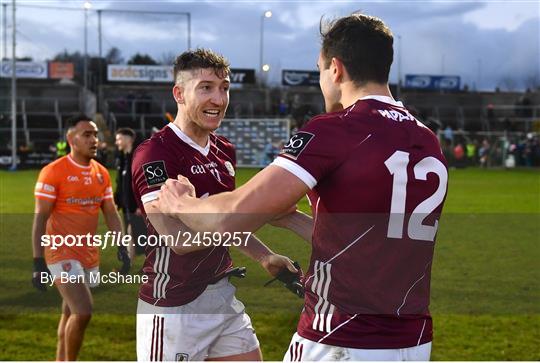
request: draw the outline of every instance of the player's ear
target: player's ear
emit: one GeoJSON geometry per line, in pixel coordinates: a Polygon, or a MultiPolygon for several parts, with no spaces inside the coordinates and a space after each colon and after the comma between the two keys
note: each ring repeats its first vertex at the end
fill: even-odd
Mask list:
{"type": "Polygon", "coordinates": [[[69,128],[66,133],[66,140],[70,146],[71,145],[73,144],[73,138],[74,132],[73,128],[69,128]]]}
{"type": "Polygon", "coordinates": [[[344,74],[346,71],[343,62],[339,59],[335,57],[333,57],[331,61],[330,68],[330,69],[332,73],[332,81],[335,83],[340,83],[343,79],[344,74]]]}
{"type": "Polygon", "coordinates": [[[177,104],[184,104],[184,88],[182,85],[176,84],[175,85],[173,88],[173,96],[177,104]]]}

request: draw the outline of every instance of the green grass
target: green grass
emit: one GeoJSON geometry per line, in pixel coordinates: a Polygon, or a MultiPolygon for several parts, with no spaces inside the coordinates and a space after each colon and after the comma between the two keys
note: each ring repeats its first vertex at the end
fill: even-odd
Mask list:
{"type": "MultiPolygon", "coordinates": [[[[540,174],[538,170],[492,170],[467,169],[451,170],[449,192],[439,229],[432,275],[432,308],[434,323],[434,341],[432,358],[436,360],[540,360],[540,233],[540,174]]],[[[0,360],[54,360],[60,300],[57,291],[52,289],[43,294],[32,289],[29,282],[31,269],[31,247],[30,236],[33,207],[32,191],[38,171],[21,171],[14,173],[0,171],[0,360]]],[[[295,327],[303,302],[276,284],[267,288],[261,287],[268,278],[261,268],[233,250],[235,264],[248,266],[247,279],[234,281],[238,288],[237,296],[244,302],[255,326],[266,360],[281,360],[295,327]]],[[[135,318],[137,285],[108,285],[94,289],[95,313],[88,329],[80,356],[80,360],[135,360],[135,318]]],[[[309,246],[288,232],[265,226],[258,235],[276,251],[290,256],[306,267],[309,256],[309,246]]],[[[101,270],[107,272],[118,266],[114,250],[104,250],[101,270]]],[[[237,178],[241,184],[254,174],[255,170],[242,169],[237,178]]],[[[301,209],[308,210],[304,199],[299,205],[301,209]]],[[[140,265],[141,257],[135,262],[140,265]]]]}

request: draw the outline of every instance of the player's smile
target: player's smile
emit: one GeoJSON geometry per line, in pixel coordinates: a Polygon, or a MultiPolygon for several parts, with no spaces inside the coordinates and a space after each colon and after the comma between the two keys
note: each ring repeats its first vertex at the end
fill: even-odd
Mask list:
{"type": "Polygon", "coordinates": [[[206,115],[205,116],[212,118],[217,118],[221,113],[221,111],[217,109],[207,109],[202,112],[206,115]]]}

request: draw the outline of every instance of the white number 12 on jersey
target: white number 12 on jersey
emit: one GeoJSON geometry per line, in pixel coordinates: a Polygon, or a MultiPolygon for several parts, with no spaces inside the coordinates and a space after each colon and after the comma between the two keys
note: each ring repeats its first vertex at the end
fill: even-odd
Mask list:
{"type": "MultiPolygon", "coordinates": [[[[439,185],[436,192],[419,204],[413,211],[409,220],[407,231],[409,238],[416,240],[430,241],[434,241],[438,226],[438,220],[436,220],[434,225],[430,226],[422,224],[423,220],[437,208],[442,202],[445,196],[448,177],[447,171],[443,163],[434,157],[426,157],[417,163],[413,168],[414,176],[417,180],[427,180],[428,173],[435,173],[439,179],[439,185]]],[[[409,153],[401,151],[397,151],[384,162],[393,178],[393,183],[390,215],[387,236],[389,238],[402,238],[404,222],[407,189],[406,188],[408,180],[407,169],[409,162],[409,153]]]]}

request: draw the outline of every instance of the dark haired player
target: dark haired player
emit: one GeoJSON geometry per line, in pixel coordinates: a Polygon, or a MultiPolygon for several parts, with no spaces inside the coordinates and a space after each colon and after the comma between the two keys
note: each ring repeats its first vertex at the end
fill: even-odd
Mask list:
{"type": "MultiPolygon", "coordinates": [[[[107,169],[95,160],[98,142],[98,128],[90,118],[84,115],[78,115],[68,120],[66,136],[71,150],[69,154],[54,161],[43,168],[40,173],[35,188],[35,212],[32,232],[34,265],[33,286],[40,290],[47,289],[42,279],[50,270],[62,299],[62,313],[58,328],[58,342],[56,356],[57,361],[72,361],[76,359],[82,344],[86,328],[91,318],[93,303],[89,287],[96,287],[95,278],[99,277],[99,248],[94,246],[61,246],[56,249],[43,246],[41,241],[42,235],[96,235],[100,208],[104,215],[106,223],[110,231],[121,233],[122,229],[119,215],[114,204],[110,177],[107,169]],[[62,275],[73,278],[75,282],[62,281],[62,275]]],[[[125,260],[130,261],[124,253],[125,260]]]]}
{"type": "MultiPolygon", "coordinates": [[[[354,14],[329,23],[322,31],[322,47],[319,58],[320,82],[327,113],[314,118],[290,139],[274,162],[241,187],[232,192],[219,194],[204,200],[193,198],[193,188],[184,177],[166,181],[157,203],[160,210],[178,218],[195,230],[254,230],[289,208],[307,193],[311,204],[314,221],[311,262],[305,280],[305,308],[284,360],[429,360],[432,337],[432,322],[429,311],[430,274],[436,233],[447,190],[447,166],[436,136],[413,117],[403,104],[393,99],[388,86],[388,76],[393,57],[393,36],[381,19],[359,14],[354,14]],[[219,211],[220,218],[194,218],[197,213],[207,216],[219,211]],[[256,215],[261,218],[238,219],[239,215],[256,215]]],[[[310,220],[293,213],[283,224],[307,231],[310,220]]]]}
{"type": "MultiPolygon", "coordinates": [[[[139,360],[151,361],[162,360],[172,361],[185,360],[262,360],[261,351],[249,317],[244,311],[244,305],[235,298],[235,289],[226,276],[233,266],[227,246],[206,247],[193,243],[179,243],[147,248],[143,270],[149,277],[149,281],[140,288],[137,321],[137,355],[139,360]]],[[[229,64],[223,57],[209,50],[198,49],[182,53],[175,61],[173,95],[178,107],[177,118],[137,148],[132,163],[134,189],[137,201],[147,216],[149,233],[176,236],[179,231],[189,231],[179,220],[165,216],[151,203],[156,199],[160,187],[168,178],[183,174],[197,187],[197,197],[203,197],[234,189],[236,161],[234,148],[228,140],[213,133],[219,126],[225,114],[229,101],[229,64]]],[[[252,235],[241,248],[242,252],[260,263],[270,274],[275,275],[283,269],[296,270],[288,258],[274,253],[252,235]]]]}

